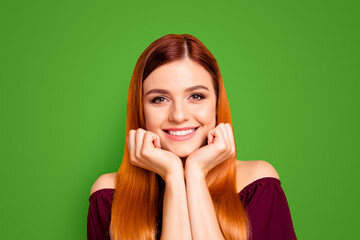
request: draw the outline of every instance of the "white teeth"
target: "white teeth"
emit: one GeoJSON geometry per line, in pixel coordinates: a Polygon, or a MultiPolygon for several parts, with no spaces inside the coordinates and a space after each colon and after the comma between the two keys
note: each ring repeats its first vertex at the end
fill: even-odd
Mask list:
{"type": "Polygon", "coordinates": [[[191,129],[179,131],[168,131],[170,135],[181,136],[183,136],[191,133],[195,131],[196,128],[191,129]]]}

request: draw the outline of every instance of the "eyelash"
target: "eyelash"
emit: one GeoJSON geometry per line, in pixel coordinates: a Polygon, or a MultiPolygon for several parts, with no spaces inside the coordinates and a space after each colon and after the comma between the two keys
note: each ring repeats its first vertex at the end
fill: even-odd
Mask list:
{"type": "Polygon", "coordinates": [[[156,97],[150,102],[153,103],[160,103],[162,102],[157,102],[157,100],[162,99],[166,100],[165,99],[164,97],[156,97]]]}
{"type": "MultiPolygon", "coordinates": [[[[196,96],[194,99],[191,100],[198,101],[199,101],[205,98],[204,95],[196,93],[195,93],[191,95],[190,98],[196,96]],[[201,99],[198,99],[199,98],[201,99]]],[[[156,97],[150,102],[153,103],[161,103],[165,101],[167,99],[164,97],[156,97]],[[157,100],[161,99],[164,101],[160,101],[160,102],[157,100]]]]}
{"type": "Polygon", "coordinates": [[[191,97],[196,96],[200,97],[200,99],[196,98],[193,100],[198,101],[199,101],[205,98],[202,94],[195,93],[190,96],[191,97]]]}

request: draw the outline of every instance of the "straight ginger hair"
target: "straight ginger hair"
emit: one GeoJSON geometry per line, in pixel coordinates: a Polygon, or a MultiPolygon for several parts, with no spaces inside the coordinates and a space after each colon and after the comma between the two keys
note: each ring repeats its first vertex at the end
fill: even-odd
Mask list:
{"type": "MultiPolygon", "coordinates": [[[[133,165],[129,161],[130,157],[126,141],[121,165],[117,173],[111,213],[110,231],[113,240],[128,239],[155,240],[158,228],[157,224],[162,215],[165,182],[155,173],[133,165]]],[[[206,47],[194,36],[186,34],[168,34],[156,40],[142,53],[137,62],[130,83],[128,95],[126,126],[126,135],[132,129],[142,128],[146,130],[143,108],[143,82],[152,71],[163,64],[188,58],[204,67],[211,74],[217,99],[216,114],[216,126],[220,123],[228,123],[232,124],[229,105],[222,78],[216,59],[206,47]]],[[[237,192],[236,183],[236,156],[219,164],[208,173],[206,180],[212,199],[221,231],[226,239],[235,239],[246,240],[250,238],[250,225],[246,212],[237,192]]]]}

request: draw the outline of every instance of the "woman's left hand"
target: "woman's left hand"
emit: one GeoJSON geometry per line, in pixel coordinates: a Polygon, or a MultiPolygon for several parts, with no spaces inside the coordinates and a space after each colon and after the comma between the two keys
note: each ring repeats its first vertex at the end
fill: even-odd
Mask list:
{"type": "Polygon", "coordinates": [[[219,164],[226,160],[235,156],[236,152],[234,139],[232,127],[229,123],[221,123],[213,129],[209,131],[208,136],[208,145],[202,147],[190,154],[187,158],[186,163],[185,170],[191,169],[192,170],[198,170],[206,176],[210,170],[219,164]]]}

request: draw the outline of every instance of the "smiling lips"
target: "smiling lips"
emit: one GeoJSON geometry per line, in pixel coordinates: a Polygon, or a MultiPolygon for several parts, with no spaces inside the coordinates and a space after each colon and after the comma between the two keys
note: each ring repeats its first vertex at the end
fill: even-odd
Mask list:
{"type": "Polygon", "coordinates": [[[169,138],[175,141],[184,141],[190,139],[194,136],[196,132],[199,127],[195,127],[193,128],[179,128],[165,129],[163,130],[169,138]]]}

